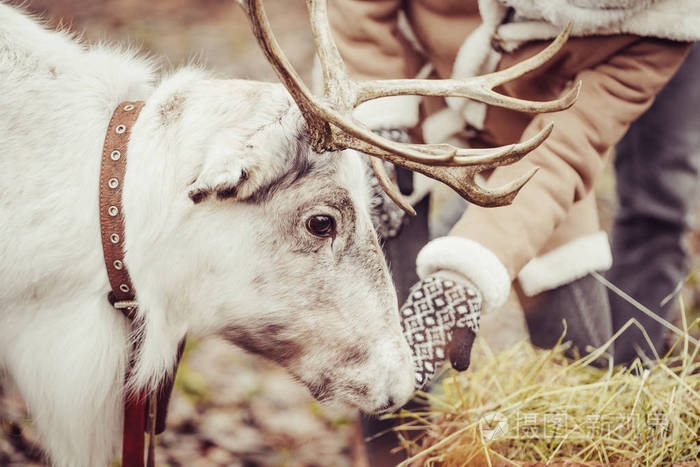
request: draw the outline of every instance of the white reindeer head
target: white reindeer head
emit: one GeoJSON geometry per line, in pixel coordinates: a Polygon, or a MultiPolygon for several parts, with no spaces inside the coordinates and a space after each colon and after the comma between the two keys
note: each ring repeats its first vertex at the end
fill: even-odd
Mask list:
{"type": "MultiPolygon", "coordinates": [[[[401,333],[396,296],[385,260],[370,218],[365,162],[350,153],[314,153],[302,115],[282,85],[239,80],[217,81],[193,72],[181,72],[163,84],[148,101],[133,131],[124,201],[127,224],[127,261],[143,307],[158,303],[167,309],[167,319],[173,323],[185,322],[188,332],[219,334],[240,347],[280,363],[308,387],[317,399],[343,401],[371,413],[390,409],[406,402],[415,387],[411,352],[401,333]],[[163,199],[173,199],[172,204],[161,204],[163,199]]],[[[143,309],[144,320],[158,315],[143,309]]]]}
{"type": "MultiPolygon", "coordinates": [[[[400,333],[396,297],[385,261],[370,220],[367,186],[362,161],[352,156],[335,153],[318,155],[311,149],[303,118],[281,85],[241,82],[234,86],[248,87],[242,129],[245,135],[228,131],[211,137],[211,145],[200,173],[189,189],[189,197],[198,204],[193,210],[208,210],[207,215],[230,216],[226,204],[242,203],[248,225],[245,237],[252,240],[237,257],[246,256],[247,282],[242,289],[247,291],[244,302],[221,295],[217,307],[228,322],[221,332],[233,343],[278,362],[308,386],[314,396],[321,400],[338,399],[355,404],[370,412],[385,410],[406,402],[413,389],[413,368],[410,351],[400,333]],[[249,311],[245,319],[230,319],[232,306],[244,306],[249,311]]],[[[221,268],[238,268],[240,264],[224,262],[217,248],[221,268]]]]}

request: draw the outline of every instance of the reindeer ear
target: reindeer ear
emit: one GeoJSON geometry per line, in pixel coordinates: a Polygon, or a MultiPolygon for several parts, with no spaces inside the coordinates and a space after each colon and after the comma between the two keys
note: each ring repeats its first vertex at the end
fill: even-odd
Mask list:
{"type": "MultiPolygon", "coordinates": [[[[188,194],[189,198],[196,204],[200,203],[212,195],[221,200],[232,198],[243,200],[249,198],[260,187],[254,182],[261,177],[250,176],[259,168],[255,166],[253,159],[246,151],[242,151],[238,154],[225,154],[211,155],[206,159],[201,172],[189,187],[188,194]]],[[[247,147],[248,152],[252,151],[253,147],[247,147]]]]}
{"type": "Polygon", "coordinates": [[[299,169],[298,165],[306,161],[306,157],[298,157],[302,153],[300,147],[302,139],[289,137],[299,131],[299,122],[292,114],[288,121],[284,119],[292,105],[286,100],[279,100],[278,107],[254,114],[246,122],[219,128],[207,139],[199,172],[188,188],[188,195],[196,205],[211,196],[221,199],[233,199],[243,201],[265,192],[269,187],[291,171],[299,169]]]}

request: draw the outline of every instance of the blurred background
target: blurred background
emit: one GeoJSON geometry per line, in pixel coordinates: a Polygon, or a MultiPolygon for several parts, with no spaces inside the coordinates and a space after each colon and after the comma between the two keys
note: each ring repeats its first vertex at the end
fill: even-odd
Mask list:
{"type": "MultiPolygon", "coordinates": [[[[159,438],[158,465],[184,466],[341,466],[354,464],[352,445],[360,440],[353,427],[358,414],[352,411],[321,406],[313,400],[306,389],[295,382],[280,368],[216,339],[190,341],[178,373],[166,432],[159,438]]],[[[253,38],[245,17],[232,0],[6,0],[40,16],[52,27],[66,28],[82,35],[86,42],[104,42],[133,45],[157,61],[165,71],[190,63],[196,63],[215,71],[222,77],[275,81],[275,76],[253,38]]],[[[44,465],[32,427],[21,399],[0,379],[0,466],[44,465]]],[[[304,0],[267,0],[266,5],[274,31],[292,63],[309,84],[313,54],[304,0]]],[[[517,301],[511,300],[504,311],[483,318],[481,335],[495,352],[528,337],[517,301]]],[[[596,188],[602,223],[609,229],[615,206],[614,175],[609,167],[596,188]]],[[[683,294],[692,316],[697,313],[698,281],[692,272],[683,294]]],[[[694,266],[698,264],[700,236],[696,232],[689,234],[694,266]]],[[[440,190],[434,198],[433,213],[445,202],[447,191],[440,190]]]]}
{"type": "MultiPolygon", "coordinates": [[[[191,343],[179,371],[166,431],[159,439],[157,457],[158,465],[183,466],[341,466],[350,464],[351,422],[356,413],[320,407],[302,386],[291,379],[284,370],[214,338],[191,343]]],[[[103,41],[136,46],[159,62],[165,71],[193,62],[217,72],[223,77],[272,81],[276,78],[253,38],[246,19],[233,0],[28,0],[8,3],[19,5],[47,20],[50,26],[67,28],[82,35],[87,42],[103,41]]],[[[0,387],[0,466],[44,465],[23,403],[6,383],[0,387]]],[[[296,68],[309,83],[313,53],[304,0],[267,0],[266,6],[277,37],[296,68]]]]}
{"type": "MultiPolygon", "coordinates": [[[[109,43],[131,44],[139,48],[146,54],[153,57],[167,69],[194,62],[221,73],[223,77],[254,79],[271,81],[276,79],[253,38],[247,20],[234,0],[13,0],[6,3],[19,5],[47,20],[52,27],[61,26],[82,34],[86,42],[105,41],[109,43]]],[[[313,54],[304,0],[267,0],[265,5],[276,35],[289,58],[304,78],[309,78],[313,54]]]]}

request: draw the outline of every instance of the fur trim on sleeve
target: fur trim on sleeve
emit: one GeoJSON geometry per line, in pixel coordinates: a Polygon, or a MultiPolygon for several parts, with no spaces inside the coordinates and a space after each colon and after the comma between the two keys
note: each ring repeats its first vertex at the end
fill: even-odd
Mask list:
{"type": "Polygon", "coordinates": [[[417,125],[419,120],[419,110],[420,96],[408,95],[402,95],[400,96],[392,96],[380,98],[365,102],[358,106],[355,110],[353,116],[371,129],[396,129],[411,128],[417,125]]]}
{"type": "Polygon", "coordinates": [[[607,234],[601,231],[593,234],[578,238],[541,256],[534,258],[527,263],[518,276],[521,287],[526,296],[533,296],[545,291],[553,289],[581,278],[594,271],[601,271],[609,269],[612,265],[612,255],[607,234]]]}
{"type": "Polygon", "coordinates": [[[460,237],[448,236],[435,239],[426,244],[419,253],[416,261],[418,277],[424,278],[437,272],[445,270],[454,272],[463,276],[475,285],[484,298],[483,312],[487,312],[497,309],[505,303],[509,295],[511,282],[507,270],[495,254],[485,247],[475,241],[460,237]]]}

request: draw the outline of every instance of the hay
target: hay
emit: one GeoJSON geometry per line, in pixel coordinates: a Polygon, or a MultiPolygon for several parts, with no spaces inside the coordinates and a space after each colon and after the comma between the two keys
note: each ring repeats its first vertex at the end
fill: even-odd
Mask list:
{"type": "MultiPolygon", "coordinates": [[[[489,358],[477,354],[472,362],[484,362],[464,373],[447,376],[432,394],[420,394],[429,403],[424,410],[400,412],[403,424],[397,428],[403,445],[411,457],[401,465],[490,466],[569,462],[587,465],[670,465],[687,462],[695,463],[700,456],[700,345],[689,333],[691,329],[700,327],[700,319],[688,326],[686,322],[672,351],[655,361],[635,361],[629,368],[613,367],[608,358],[608,368],[593,368],[588,363],[605,358],[609,343],[585,357],[572,361],[563,356],[566,346],[560,343],[552,350],[538,350],[526,341],[489,358]]],[[[489,354],[482,342],[474,352],[489,354]]],[[[632,320],[611,341],[629,326],[638,325],[632,320]]]]}

